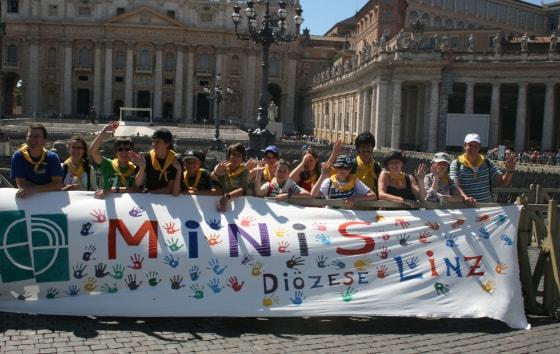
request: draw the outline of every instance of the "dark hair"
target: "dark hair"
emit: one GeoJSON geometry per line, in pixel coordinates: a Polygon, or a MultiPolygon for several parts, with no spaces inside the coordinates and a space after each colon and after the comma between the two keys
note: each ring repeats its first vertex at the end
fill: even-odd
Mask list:
{"type": "Polygon", "coordinates": [[[47,131],[45,127],[42,124],[38,123],[32,123],[28,128],[27,132],[29,132],[29,130],[36,129],[40,129],[42,132],[43,138],[46,139],[47,137],[47,131]]]}
{"type": "Polygon", "coordinates": [[[371,144],[374,149],[375,147],[376,142],[372,133],[368,131],[366,131],[361,133],[356,137],[355,144],[357,150],[362,145],[366,145],[371,144]]]}
{"type": "MultiPolygon", "coordinates": [[[[303,171],[302,172],[301,171],[303,180],[307,180],[313,175],[321,176],[321,166],[318,160],[313,171],[309,171],[304,167],[303,171]]],[[[318,156],[316,152],[313,148],[308,148],[302,152],[302,161],[306,154],[308,154],[312,155],[315,159],[318,159],[318,156]]]]}
{"type": "MultiPolygon", "coordinates": [[[[77,141],[81,143],[83,150],[82,155],[84,170],[89,172],[90,168],[90,163],[88,153],[88,148],[87,143],[83,137],[77,135],[73,135],[69,140],[68,147],[73,141],[77,141]]],[[[88,177],[89,179],[89,174],[88,177]]]]}
{"type": "Polygon", "coordinates": [[[171,147],[173,135],[172,134],[168,129],[164,128],[160,128],[153,132],[151,139],[162,139],[165,143],[169,143],[171,145],[168,147],[171,147]]]}
{"type": "Polygon", "coordinates": [[[117,137],[114,142],[113,147],[113,148],[116,153],[116,148],[122,145],[129,145],[134,151],[134,143],[130,137],[117,137]]]}
{"type": "Polygon", "coordinates": [[[232,143],[227,149],[227,158],[229,159],[232,153],[232,152],[237,151],[235,152],[240,152],[242,155],[243,160],[245,160],[246,156],[246,151],[244,145],[240,143],[232,143]]]}
{"type": "Polygon", "coordinates": [[[274,165],[276,169],[277,168],[280,166],[286,166],[289,168],[287,169],[291,169],[291,165],[290,164],[287,160],[281,159],[277,160],[274,165]]]}

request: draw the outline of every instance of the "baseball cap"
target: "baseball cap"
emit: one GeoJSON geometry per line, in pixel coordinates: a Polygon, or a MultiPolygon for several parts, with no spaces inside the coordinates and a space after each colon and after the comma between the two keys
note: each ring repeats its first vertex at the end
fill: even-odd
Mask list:
{"type": "Polygon", "coordinates": [[[354,164],[353,165],[352,159],[350,156],[344,155],[339,155],[336,159],[334,165],[333,163],[333,167],[338,168],[352,168],[354,164]]]}
{"type": "Polygon", "coordinates": [[[449,155],[443,152],[439,152],[435,154],[432,160],[432,162],[436,163],[439,162],[445,162],[450,163],[450,159],[449,155]]]}
{"type": "Polygon", "coordinates": [[[191,158],[194,158],[199,160],[203,163],[205,159],[205,155],[203,151],[198,150],[196,151],[189,151],[184,154],[183,159],[184,160],[191,158]]]}
{"type": "Polygon", "coordinates": [[[265,156],[267,152],[271,152],[275,155],[277,156],[279,155],[279,151],[277,147],[275,145],[271,145],[267,147],[266,147],[264,151],[265,156]]]}
{"type": "Polygon", "coordinates": [[[471,133],[466,135],[464,142],[465,143],[473,142],[474,141],[480,144],[481,142],[480,136],[478,134],[474,133],[471,133]]]}

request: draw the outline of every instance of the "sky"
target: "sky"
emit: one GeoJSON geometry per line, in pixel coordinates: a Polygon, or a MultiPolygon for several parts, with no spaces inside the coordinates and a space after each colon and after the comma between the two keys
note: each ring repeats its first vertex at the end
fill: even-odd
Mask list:
{"type": "MultiPolygon", "coordinates": [[[[301,29],[309,28],[311,35],[324,35],[334,24],[352,16],[368,2],[368,0],[299,0],[304,11],[303,14],[304,22],[301,29]]],[[[524,0],[527,2],[539,5],[541,4],[541,0],[524,0]]],[[[559,0],[544,0],[545,4],[556,2],[559,0]]]]}

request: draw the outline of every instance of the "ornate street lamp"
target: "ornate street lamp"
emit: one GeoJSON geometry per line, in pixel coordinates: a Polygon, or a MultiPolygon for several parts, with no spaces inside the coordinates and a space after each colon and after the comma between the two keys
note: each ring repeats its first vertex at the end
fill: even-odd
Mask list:
{"type": "Polygon", "coordinates": [[[286,33],[288,27],[288,23],[287,19],[288,15],[287,4],[285,0],[279,1],[279,8],[277,12],[277,19],[273,19],[269,10],[269,0],[263,0],[259,1],[265,3],[265,14],[259,25],[257,18],[257,12],[254,6],[256,2],[251,0],[246,2],[247,6],[244,12],[247,19],[247,30],[241,31],[238,28],[242,21],[241,8],[237,5],[234,6],[234,10],[232,17],[235,27],[235,31],[238,38],[242,40],[250,40],[256,44],[261,44],[263,49],[261,83],[259,99],[259,105],[257,121],[258,128],[249,134],[249,154],[253,155],[257,151],[262,151],[266,146],[274,144],[274,135],[266,129],[269,120],[268,115],[268,108],[269,102],[268,95],[269,61],[269,48],[271,44],[275,44],[279,45],[285,42],[290,42],[296,40],[299,34],[300,26],[304,20],[301,15],[303,11],[299,4],[295,11],[296,14],[293,19],[296,26],[296,33],[292,34],[286,33]]]}
{"type": "Polygon", "coordinates": [[[227,101],[231,98],[227,95],[231,95],[234,92],[232,87],[228,85],[224,90],[221,85],[221,74],[217,74],[215,83],[213,89],[206,85],[204,88],[204,92],[208,100],[215,102],[216,106],[216,116],[214,117],[215,127],[215,138],[212,143],[210,150],[218,152],[223,152],[224,148],[224,144],[220,138],[219,126],[220,122],[220,103],[223,101],[227,101]]]}

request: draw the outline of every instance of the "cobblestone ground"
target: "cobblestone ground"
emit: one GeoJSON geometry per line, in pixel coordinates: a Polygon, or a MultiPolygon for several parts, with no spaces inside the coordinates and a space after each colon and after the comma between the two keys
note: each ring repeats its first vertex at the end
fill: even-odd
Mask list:
{"type": "Polygon", "coordinates": [[[557,353],[560,346],[560,322],[544,317],[529,316],[532,330],[513,330],[501,322],[488,319],[435,319],[380,317],[273,318],[104,318],[53,316],[0,313],[0,353],[30,353],[85,352],[102,351],[108,353],[154,352],[173,353],[185,352],[242,353],[266,352],[271,353],[303,352],[320,353],[373,353],[392,352],[415,353],[439,352],[450,353],[478,352],[493,353],[499,352],[516,353],[540,352],[545,353],[557,353]]]}

